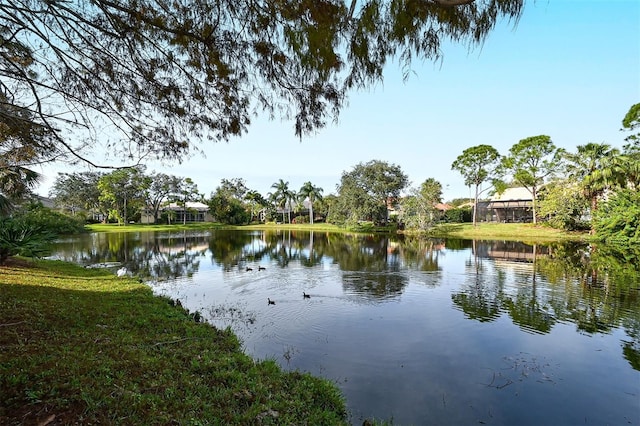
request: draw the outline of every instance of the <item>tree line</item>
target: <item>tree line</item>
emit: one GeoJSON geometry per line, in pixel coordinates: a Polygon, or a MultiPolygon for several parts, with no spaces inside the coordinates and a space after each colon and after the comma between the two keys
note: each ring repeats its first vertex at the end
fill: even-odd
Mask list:
{"type": "Polygon", "coordinates": [[[468,186],[473,187],[475,191],[473,222],[475,226],[478,201],[484,191],[502,192],[509,186],[524,186],[532,196],[532,223],[543,220],[551,226],[567,230],[574,230],[586,227],[603,238],[618,242],[640,241],[640,198],[638,190],[640,186],[640,139],[637,131],[640,126],[640,104],[634,104],[622,120],[622,130],[629,133],[621,150],[608,144],[591,142],[577,146],[575,153],[556,147],[549,136],[543,135],[524,138],[510,148],[508,154],[501,156],[497,150],[489,145],[478,145],[464,150],[452,164],[452,169],[460,172],[468,186]]]}
{"type": "MultiPolygon", "coordinates": [[[[14,204],[24,199],[39,180],[32,166],[48,162],[83,162],[105,172],[66,175],[67,180],[85,180],[93,185],[91,196],[67,205],[71,210],[79,206],[125,224],[134,219],[143,203],[157,219],[160,204],[172,200],[185,206],[189,200],[206,199],[190,179],[147,173],[141,163],[146,159],[179,160],[199,149],[198,141],[224,141],[248,132],[254,112],[292,120],[295,135],[311,134],[339,115],[351,92],[380,82],[389,59],[398,58],[405,76],[410,73],[413,59],[438,60],[443,55],[442,48],[449,40],[472,47],[481,45],[499,21],[520,19],[525,0],[439,0],[407,1],[384,0],[369,2],[322,0],[308,2],[227,0],[184,3],[157,0],[74,2],[18,0],[0,3],[0,217],[6,230],[17,215],[14,204]],[[130,167],[112,169],[95,158],[98,145],[130,167]]],[[[258,212],[269,220],[292,222],[306,199],[310,223],[317,216],[337,224],[386,223],[395,219],[409,228],[428,229],[439,218],[432,205],[441,198],[441,184],[432,178],[413,188],[399,166],[376,160],[344,172],[336,195],[325,196],[312,184],[293,197],[287,182],[276,182],[270,195],[237,192],[238,178],[224,182],[206,201],[215,216],[228,222],[242,223],[254,221],[258,212]],[[397,205],[396,215],[389,217],[389,208],[397,205]]],[[[541,192],[550,191],[551,174],[540,173],[552,159],[524,146],[499,162],[512,178],[535,193],[533,219],[564,220],[558,211],[544,215],[541,192]]],[[[625,183],[610,184],[608,176],[605,190],[599,182],[580,186],[583,196],[596,201],[613,190],[636,188],[625,183]]],[[[620,156],[631,159],[638,147],[636,142],[620,156]]],[[[636,128],[637,109],[626,125],[628,129],[636,128]]],[[[469,185],[489,178],[483,174],[467,180],[469,185]]],[[[620,203],[633,203],[636,194],[632,191],[620,203]]],[[[609,207],[592,204],[593,215],[609,207]]]]}
{"type": "Polygon", "coordinates": [[[337,193],[323,196],[324,189],[307,180],[298,190],[291,188],[288,181],[281,179],[271,185],[272,191],[265,194],[247,187],[245,180],[241,178],[222,179],[219,185],[208,197],[198,191],[197,184],[190,179],[161,173],[145,173],[144,167],[123,168],[109,172],[93,172],[59,173],[49,194],[60,210],[72,215],[80,215],[87,219],[118,222],[125,225],[130,221],[139,221],[143,210],[148,211],[156,222],[172,223],[171,212],[162,208],[171,203],[176,203],[187,211],[187,202],[196,201],[207,204],[211,216],[218,222],[235,225],[248,224],[257,221],[269,221],[285,223],[312,223],[318,219],[340,225],[355,225],[364,221],[380,225],[388,223],[390,209],[403,203],[402,217],[395,219],[426,229],[428,223],[433,224],[434,203],[442,201],[442,185],[434,179],[428,179],[419,189],[411,189],[408,197],[400,197],[409,184],[409,179],[400,166],[377,160],[372,161],[358,164],[350,171],[343,173],[337,193]]]}
{"type": "MultiPolygon", "coordinates": [[[[351,226],[366,222],[382,226],[392,221],[408,229],[427,230],[443,217],[435,208],[442,200],[442,184],[432,177],[411,188],[409,178],[398,165],[379,160],[356,164],[351,170],[343,172],[335,193],[323,197],[323,189],[307,181],[296,191],[282,178],[271,186],[272,191],[264,195],[248,187],[242,178],[222,179],[220,185],[207,197],[198,191],[197,185],[190,177],[179,177],[162,173],[146,173],[144,166],[117,169],[108,173],[97,171],[59,174],[50,193],[59,209],[72,215],[89,213],[90,217],[126,223],[139,220],[142,211],[146,209],[156,222],[172,222],[171,212],[163,209],[168,203],[177,203],[186,211],[188,202],[199,201],[207,204],[210,213],[216,221],[229,224],[247,224],[258,220],[303,223],[321,219],[337,225],[351,226]]],[[[603,231],[612,227],[634,229],[633,219],[621,214],[633,211],[640,177],[640,140],[635,132],[639,126],[640,103],[631,107],[623,122],[623,129],[630,133],[622,150],[603,143],[589,143],[577,146],[575,153],[557,148],[549,136],[541,135],[524,138],[512,146],[504,157],[491,145],[482,144],[465,149],[450,166],[462,175],[466,184],[475,190],[474,205],[482,198],[511,186],[525,187],[531,194],[533,202],[531,219],[535,223],[542,220],[552,226],[572,231],[586,226],[603,231]],[[611,213],[617,202],[623,211],[611,213]],[[611,224],[614,217],[619,223],[611,224]]],[[[472,220],[477,221],[475,207],[472,220]]],[[[638,238],[629,232],[628,237],[638,238]]]]}
{"type": "MultiPolygon", "coordinates": [[[[60,232],[77,232],[87,220],[109,220],[126,225],[130,221],[139,221],[143,211],[147,211],[157,222],[175,223],[172,211],[162,208],[174,202],[187,211],[190,200],[207,203],[211,215],[218,222],[237,225],[261,221],[276,221],[284,223],[312,223],[318,219],[345,227],[357,227],[393,224],[410,230],[427,231],[440,221],[464,221],[461,215],[443,215],[436,207],[442,200],[442,183],[430,177],[416,187],[410,187],[409,178],[398,165],[379,160],[356,164],[351,170],[343,172],[335,194],[323,195],[323,189],[307,181],[297,190],[291,188],[289,182],[280,179],[271,186],[272,191],[264,195],[248,187],[242,178],[222,179],[216,190],[206,197],[191,178],[146,171],[143,166],[124,168],[106,172],[95,171],[58,174],[50,193],[60,211],[75,219],[66,221],[61,213],[47,212],[31,203],[18,210],[11,203],[5,204],[1,215],[3,234],[12,234],[5,241],[18,241],[14,246],[0,250],[0,261],[18,249],[20,242],[50,238],[60,232]]],[[[631,245],[640,241],[640,196],[637,189],[640,181],[640,139],[635,132],[640,126],[640,103],[631,107],[623,122],[623,130],[630,132],[621,150],[604,143],[589,143],[578,146],[574,153],[557,148],[549,136],[541,135],[525,138],[513,145],[504,157],[491,145],[479,145],[465,149],[450,166],[461,173],[467,185],[475,189],[474,206],[486,194],[503,191],[510,186],[523,186],[529,190],[533,199],[532,222],[542,220],[550,226],[570,230],[589,228],[603,240],[631,245]]],[[[29,190],[28,185],[14,187],[23,197],[29,190]]],[[[27,245],[35,256],[39,253],[38,244],[27,245]]],[[[474,208],[471,220],[475,223],[477,219],[474,208]]]]}

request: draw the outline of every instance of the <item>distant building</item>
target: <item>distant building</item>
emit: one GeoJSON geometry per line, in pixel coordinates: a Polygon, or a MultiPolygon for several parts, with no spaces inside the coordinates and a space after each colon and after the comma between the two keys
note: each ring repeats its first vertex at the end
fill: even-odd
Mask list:
{"type": "MultiPolygon", "coordinates": [[[[308,198],[297,204],[289,202],[282,207],[276,207],[276,214],[281,219],[283,215],[288,216],[290,212],[292,217],[292,222],[294,222],[295,217],[303,215],[309,215],[310,211],[310,202],[308,198]]],[[[315,211],[314,213],[314,221],[323,220],[323,217],[319,216],[315,211]]],[[[263,221],[265,220],[265,210],[262,210],[259,216],[260,220],[263,221]]]]}
{"type": "Polygon", "coordinates": [[[434,207],[435,207],[435,209],[443,213],[449,210],[454,208],[453,206],[447,203],[436,203],[434,207]]]}
{"type": "Polygon", "coordinates": [[[155,218],[153,209],[150,207],[146,207],[141,210],[140,223],[143,224],[153,224],[156,222],[156,218],[155,218]]]}
{"type": "MultiPolygon", "coordinates": [[[[189,222],[213,222],[213,218],[210,214],[208,205],[200,202],[186,202],[186,212],[183,203],[176,203],[174,202],[164,206],[161,210],[165,212],[172,212],[173,214],[172,222],[178,223],[189,222]]],[[[151,221],[146,223],[152,223],[151,221]]]]}
{"type": "Polygon", "coordinates": [[[484,202],[482,206],[478,206],[479,217],[485,218],[485,220],[495,222],[532,222],[533,218],[533,198],[531,193],[526,187],[516,187],[506,189],[503,193],[492,196],[489,202],[484,202]]]}
{"type": "Polygon", "coordinates": [[[55,207],[55,203],[53,199],[46,197],[38,195],[34,195],[34,201],[36,201],[40,203],[45,207],[50,209],[54,209],[55,207]]]}

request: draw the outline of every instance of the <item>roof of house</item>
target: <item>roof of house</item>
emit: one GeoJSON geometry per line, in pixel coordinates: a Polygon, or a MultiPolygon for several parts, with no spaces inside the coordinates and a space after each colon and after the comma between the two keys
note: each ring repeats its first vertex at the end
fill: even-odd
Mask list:
{"type": "Polygon", "coordinates": [[[474,203],[475,202],[472,201],[468,202],[458,205],[457,208],[463,208],[474,207],[474,203]]]}
{"type": "Polygon", "coordinates": [[[488,203],[487,208],[492,209],[504,209],[523,208],[527,209],[532,207],[533,199],[531,192],[526,187],[517,187],[513,188],[507,188],[502,194],[495,194],[491,197],[491,201],[488,203]]]}
{"type": "Polygon", "coordinates": [[[39,195],[35,194],[33,198],[34,198],[34,200],[39,202],[45,207],[50,208],[54,208],[55,206],[55,202],[53,199],[39,195]]]}
{"type": "Polygon", "coordinates": [[[445,203],[439,203],[435,204],[435,210],[445,211],[455,208],[449,204],[445,203]]]}
{"type": "Polygon", "coordinates": [[[531,192],[527,188],[523,187],[515,187],[513,188],[508,188],[500,194],[496,193],[491,197],[491,201],[506,201],[521,200],[532,201],[533,198],[531,192]]]}
{"type": "MultiPolygon", "coordinates": [[[[186,208],[199,211],[209,211],[209,206],[203,203],[199,202],[186,202],[186,208]]],[[[178,203],[172,202],[164,207],[165,210],[183,211],[183,203],[178,203]]]]}

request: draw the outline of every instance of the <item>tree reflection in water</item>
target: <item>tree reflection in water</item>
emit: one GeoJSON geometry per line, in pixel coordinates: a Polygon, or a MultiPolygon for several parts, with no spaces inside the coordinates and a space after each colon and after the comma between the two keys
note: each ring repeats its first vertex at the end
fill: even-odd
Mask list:
{"type": "Polygon", "coordinates": [[[624,328],[627,338],[621,344],[622,354],[635,370],[640,367],[640,252],[577,242],[538,244],[414,238],[400,236],[343,234],[339,233],[288,231],[216,231],[207,232],[145,233],[97,233],[60,241],[55,248],[55,257],[86,265],[108,262],[121,262],[133,273],[143,278],[158,281],[181,277],[189,277],[198,272],[202,261],[206,260],[226,273],[241,272],[247,267],[267,266],[286,270],[295,266],[309,269],[327,267],[340,269],[342,291],[365,303],[399,298],[411,282],[434,286],[441,285],[444,272],[441,263],[448,253],[469,252],[469,257],[465,260],[463,281],[451,294],[451,301],[468,319],[480,322],[492,322],[506,315],[524,331],[545,334],[561,323],[573,323],[579,332],[588,334],[609,333],[616,328],[624,328]]]}
{"type": "Polygon", "coordinates": [[[623,342],[623,354],[635,370],[640,366],[640,311],[639,307],[640,283],[640,263],[636,254],[625,252],[609,247],[575,242],[540,245],[515,242],[478,242],[473,245],[472,255],[467,264],[466,284],[459,291],[452,294],[452,301],[468,318],[480,321],[496,321],[504,311],[522,329],[537,333],[549,333],[557,322],[573,322],[579,331],[590,334],[609,333],[613,328],[623,327],[631,340],[623,342]],[[514,277],[516,286],[505,292],[505,277],[508,273],[514,277]],[[486,268],[494,269],[495,274],[485,273],[486,268]]]}

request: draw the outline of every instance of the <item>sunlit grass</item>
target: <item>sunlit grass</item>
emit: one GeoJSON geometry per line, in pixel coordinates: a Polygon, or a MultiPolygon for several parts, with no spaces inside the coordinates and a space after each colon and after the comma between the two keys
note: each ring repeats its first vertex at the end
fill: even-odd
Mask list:
{"type": "Polygon", "coordinates": [[[285,373],[272,361],[256,362],[242,352],[237,338],[228,330],[223,331],[195,321],[191,315],[168,299],[154,296],[147,286],[129,278],[118,278],[104,271],[87,269],[61,262],[39,261],[0,267],[0,424],[13,425],[53,421],[60,424],[320,424],[346,424],[344,402],[337,388],[330,382],[297,372],[285,373]]]}
{"type": "MultiPolygon", "coordinates": [[[[469,223],[453,223],[449,224],[439,224],[428,233],[429,236],[440,237],[447,237],[471,239],[494,239],[518,241],[547,241],[570,240],[586,240],[590,236],[585,232],[570,232],[554,229],[544,225],[534,225],[530,223],[479,223],[476,227],[469,223]]],[[[335,225],[325,223],[307,224],[287,224],[269,223],[237,226],[206,222],[208,223],[195,223],[167,225],[152,225],[130,224],[125,226],[114,224],[97,224],[87,225],[88,230],[94,232],[132,232],[155,231],[204,230],[216,229],[255,230],[287,230],[333,232],[390,232],[395,233],[395,229],[385,228],[349,229],[335,225]]],[[[414,233],[408,230],[403,233],[410,234],[414,233]]]]}
{"type": "Polygon", "coordinates": [[[265,229],[269,230],[274,229],[292,230],[309,231],[343,232],[348,232],[345,228],[335,225],[326,223],[302,224],[279,224],[271,222],[269,223],[248,225],[240,227],[237,227],[237,229],[265,229]]]}
{"type": "Polygon", "coordinates": [[[199,223],[175,224],[133,224],[121,225],[112,223],[104,224],[90,224],[85,226],[86,229],[92,232],[130,232],[153,231],[168,231],[191,230],[203,230],[224,228],[226,226],[218,223],[204,222],[197,222],[199,223]]]}
{"type": "Polygon", "coordinates": [[[283,224],[271,223],[247,225],[235,226],[209,222],[201,222],[197,223],[177,224],[168,225],[166,224],[129,224],[125,225],[111,224],[94,224],[86,225],[86,229],[92,232],[131,232],[156,231],[204,230],[215,229],[270,230],[276,229],[281,230],[322,231],[331,232],[345,232],[345,229],[335,225],[323,223],[313,224],[283,224]]]}
{"type": "Polygon", "coordinates": [[[451,237],[470,239],[496,239],[518,241],[547,241],[570,240],[582,240],[587,238],[589,234],[582,232],[569,232],[555,229],[542,225],[534,225],[530,223],[479,223],[476,227],[469,223],[462,224],[441,224],[435,227],[430,234],[434,236],[451,237]]]}

